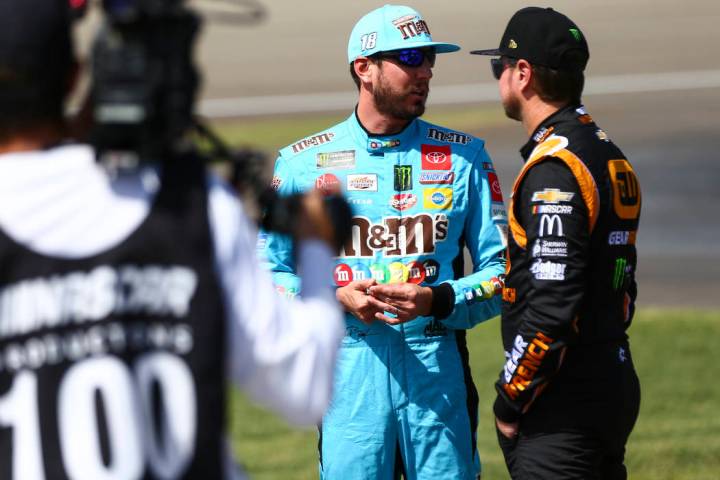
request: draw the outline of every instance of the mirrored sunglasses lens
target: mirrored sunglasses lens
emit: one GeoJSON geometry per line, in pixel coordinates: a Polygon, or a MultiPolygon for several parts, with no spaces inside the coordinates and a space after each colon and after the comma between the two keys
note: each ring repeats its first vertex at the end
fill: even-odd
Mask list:
{"type": "Polygon", "coordinates": [[[417,67],[423,64],[425,56],[423,52],[419,50],[415,49],[410,49],[406,50],[401,50],[398,55],[398,60],[404,65],[413,67],[417,67]]]}

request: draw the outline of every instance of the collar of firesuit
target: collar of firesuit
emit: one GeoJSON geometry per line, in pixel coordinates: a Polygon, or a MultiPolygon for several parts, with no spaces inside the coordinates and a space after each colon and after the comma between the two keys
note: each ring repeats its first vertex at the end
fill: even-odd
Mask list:
{"type": "Polygon", "coordinates": [[[410,140],[417,134],[418,128],[418,119],[412,120],[401,132],[391,135],[377,135],[369,133],[360,122],[355,111],[351,116],[348,123],[352,134],[358,145],[366,144],[366,149],[370,154],[381,155],[387,152],[397,151],[407,147],[410,143],[410,140]]]}

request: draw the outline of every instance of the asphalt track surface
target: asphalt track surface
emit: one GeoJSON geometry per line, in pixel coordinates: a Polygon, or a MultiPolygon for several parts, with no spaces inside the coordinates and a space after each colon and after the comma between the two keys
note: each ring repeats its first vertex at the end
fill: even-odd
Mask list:
{"type": "MultiPolygon", "coordinates": [[[[591,58],[587,73],[586,108],[633,162],[642,186],[643,208],[638,243],[639,306],[720,307],[720,79],[720,60],[716,49],[720,43],[720,4],[715,0],[596,0],[543,2],[570,16],[582,28],[590,44],[591,58]]],[[[372,1],[264,1],[265,19],[256,26],[232,27],[214,21],[207,23],[197,53],[206,77],[200,110],[217,117],[280,114],[296,103],[295,111],[350,110],[354,103],[353,85],[349,79],[346,56],[347,38],[353,25],[363,14],[383,3],[372,1]]],[[[434,73],[429,109],[445,104],[499,108],[487,58],[467,55],[467,50],[496,47],[505,25],[513,12],[529,3],[514,1],[492,2],[474,0],[418,1],[406,2],[424,13],[435,39],[460,44],[464,51],[439,57],[434,73]]],[[[521,165],[517,150],[526,137],[518,123],[509,120],[471,132],[487,139],[487,147],[496,164],[504,191],[508,192],[521,165]]],[[[207,12],[217,3],[199,0],[189,3],[207,12]]]]}

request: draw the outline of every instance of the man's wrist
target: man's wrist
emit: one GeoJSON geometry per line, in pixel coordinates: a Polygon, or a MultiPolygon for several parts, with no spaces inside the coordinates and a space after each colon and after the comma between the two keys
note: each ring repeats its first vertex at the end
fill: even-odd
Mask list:
{"type": "Polygon", "coordinates": [[[438,285],[429,287],[432,292],[432,300],[430,310],[430,315],[436,319],[442,319],[448,317],[453,312],[454,306],[454,290],[449,283],[442,283],[438,285]]]}

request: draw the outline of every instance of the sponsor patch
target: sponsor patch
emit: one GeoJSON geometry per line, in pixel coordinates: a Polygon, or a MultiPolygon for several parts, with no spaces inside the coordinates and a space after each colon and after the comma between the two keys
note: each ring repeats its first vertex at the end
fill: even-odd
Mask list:
{"type": "Polygon", "coordinates": [[[539,259],[530,267],[530,271],[534,276],[536,280],[552,280],[557,281],[565,279],[566,264],[556,263],[549,261],[543,261],[539,259]]]}
{"type": "Polygon", "coordinates": [[[610,141],[609,137],[605,131],[601,129],[597,129],[595,133],[599,140],[606,142],[610,142],[610,141]]]}
{"type": "Polygon", "coordinates": [[[419,184],[452,184],[454,181],[454,172],[450,171],[451,172],[436,171],[438,172],[421,172],[419,179],[419,184]]]}
{"type": "Polygon", "coordinates": [[[637,231],[613,231],[609,233],[608,241],[608,245],[635,245],[637,231]]]}
{"type": "Polygon", "coordinates": [[[491,204],[492,221],[507,221],[507,213],[505,208],[503,204],[491,204]]]}
{"type": "Polygon", "coordinates": [[[296,143],[291,146],[293,153],[299,153],[310,147],[322,145],[329,142],[334,138],[335,134],[331,132],[324,133],[305,138],[296,143]]]}
{"type": "Polygon", "coordinates": [[[540,237],[551,236],[557,236],[562,237],[564,236],[562,220],[559,215],[555,214],[551,215],[547,214],[543,214],[540,219],[538,234],[540,237]]]}
{"type": "Polygon", "coordinates": [[[457,132],[444,131],[434,128],[429,128],[427,138],[443,142],[454,143],[465,145],[473,141],[472,137],[468,135],[457,132]]]}
{"type": "Polygon", "coordinates": [[[440,273],[440,266],[438,262],[434,260],[430,259],[423,262],[423,264],[425,271],[425,282],[429,284],[437,281],[439,277],[440,273]]]}
{"type": "Polygon", "coordinates": [[[344,169],[353,168],[355,165],[355,150],[344,150],[346,151],[327,152],[317,153],[316,158],[316,165],[318,169],[344,169]]]}
{"type": "Polygon", "coordinates": [[[517,335],[511,352],[504,352],[507,359],[503,374],[505,383],[502,387],[508,397],[514,400],[531,384],[538,369],[554,340],[538,331],[530,343],[524,341],[522,335],[517,335]]]}
{"type": "Polygon", "coordinates": [[[346,187],[347,191],[378,191],[378,179],[377,174],[349,174],[346,178],[346,187]]]}
{"type": "Polygon", "coordinates": [[[635,220],[639,217],[641,201],[641,196],[640,185],[632,167],[626,159],[609,160],[607,165],[613,191],[613,205],[615,213],[620,219],[629,220],[635,220]]]}
{"type": "Polygon", "coordinates": [[[373,204],[373,200],[370,198],[364,198],[351,197],[347,198],[348,203],[352,205],[364,206],[368,206],[373,204]]]}
{"type": "Polygon", "coordinates": [[[546,140],[549,135],[553,132],[554,128],[554,127],[544,127],[538,131],[533,137],[533,141],[537,143],[541,143],[546,140]]]}
{"type": "Polygon", "coordinates": [[[315,184],[315,188],[325,193],[329,193],[340,189],[340,181],[335,175],[331,174],[324,174],[316,178],[315,184]]]}
{"type": "Polygon", "coordinates": [[[409,272],[407,266],[401,262],[393,262],[388,265],[389,277],[389,283],[403,283],[407,282],[409,276],[409,272]]]}
{"type": "Polygon", "coordinates": [[[399,139],[391,139],[389,140],[370,140],[368,143],[369,148],[372,150],[378,150],[397,147],[402,143],[399,139]]]}
{"type": "Polygon", "coordinates": [[[400,211],[404,211],[413,207],[417,204],[417,195],[410,193],[408,194],[397,194],[392,197],[390,201],[390,206],[400,211]]]}
{"type": "Polygon", "coordinates": [[[271,188],[276,191],[279,189],[283,182],[281,178],[277,176],[273,176],[271,182],[271,188]]]}
{"type": "Polygon", "coordinates": [[[450,188],[428,188],[423,190],[423,207],[426,209],[444,210],[452,208],[452,200],[453,190],[450,188]]]}
{"type": "Polygon", "coordinates": [[[539,191],[534,192],[530,202],[541,202],[547,204],[556,204],[562,202],[568,202],[574,197],[574,193],[570,192],[564,192],[554,188],[546,188],[545,190],[539,191]]]}
{"type": "Polygon", "coordinates": [[[443,146],[422,144],[421,146],[422,160],[422,170],[450,170],[452,166],[451,148],[448,144],[443,146]]]}
{"type": "Polygon", "coordinates": [[[374,264],[370,265],[369,270],[372,278],[376,280],[378,284],[383,284],[388,283],[390,277],[388,268],[384,265],[379,263],[374,264]]]}
{"type": "Polygon", "coordinates": [[[351,266],[352,273],[352,277],[354,281],[365,280],[372,278],[370,270],[367,266],[363,264],[358,263],[351,266]]]}
{"type": "Polygon", "coordinates": [[[573,210],[573,206],[563,205],[533,205],[532,210],[533,214],[571,214],[573,210]]]}
{"type": "Polygon", "coordinates": [[[423,213],[416,215],[408,215],[384,217],[380,223],[372,223],[368,217],[356,216],[352,218],[351,238],[344,244],[340,257],[347,257],[376,258],[380,253],[385,258],[389,257],[426,255],[435,253],[437,243],[446,240],[449,227],[449,220],[446,215],[437,214],[434,218],[427,213],[423,213]]]}
{"type": "Polygon", "coordinates": [[[561,241],[555,241],[540,240],[536,241],[532,250],[532,257],[566,257],[568,253],[568,247],[567,242],[561,241]]]}
{"type": "Polygon", "coordinates": [[[487,173],[488,180],[490,187],[491,198],[492,202],[497,202],[502,203],[503,201],[502,193],[500,185],[498,178],[496,174],[492,172],[487,173]]]}
{"type": "Polygon", "coordinates": [[[414,15],[407,16],[404,16],[397,19],[392,22],[402,35],[403,40],[407,40],[423,34],[430,35],[430,31],[426,22],[414,15]]]}
{"type": "Polygon", "coordinates": [[[407,264],[408,274],[408,282],[416,284],[422,283],[425,279],[425,267],[421,262],[417,261],[412,261],[407,264]]]}
{"type": "Polygon", "coordinates": [[[579,122],[585,125],[589,124],[593,122],[593,118],[588,114],[582,114],[584,115],[580,115],[577,117],[579,122]]]}
{"type": "Polygon", "coordinates": [[[413,186],[412,171],[412,165],[393,165],[394,191],[405,191],[412,190],[413,186]]]}
{"type": "Polygon", "coordinates": [[[342,287],[347,285],[353,281],[353,273],[351,268],[346,264],[342,263],[335,266],[333,273],[335,284],[342,287]]]}
{"type": "Polygon", "coordinates": [[[616,291],[625,288],[626,284],[630,279],[632,274],[632,266],[628,264],[627,258],[616,258],[614,275],[613,282],[613,287],[616,291]]]}

